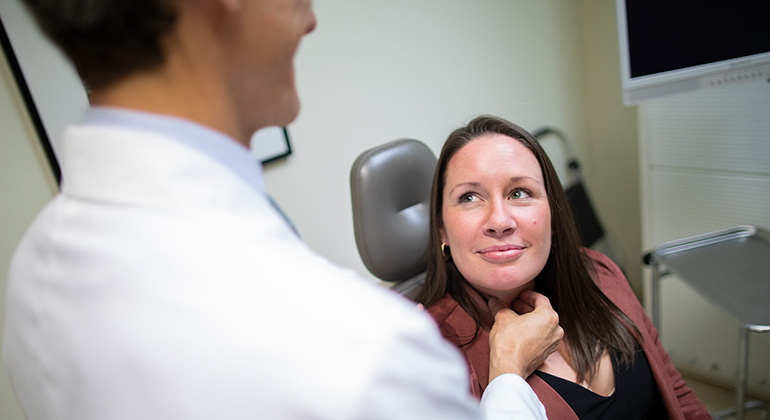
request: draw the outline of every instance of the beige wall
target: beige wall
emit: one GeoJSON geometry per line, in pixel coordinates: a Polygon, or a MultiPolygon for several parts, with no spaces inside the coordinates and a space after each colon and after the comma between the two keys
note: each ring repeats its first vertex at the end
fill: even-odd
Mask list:
{"type": "Polygon", "coordinates": [[[639,154],[636,107],[626,107],[622,104],[619,54],[614,0],[579,1],[580,55],[583,115],[586,126],[585,134],[586,156],[584,170],[588,187],[603,223],[625,259],[624,267],[627,276],[639,297],[642,291],[642,273],[641,258],[642,254],[640,197],[639,154]]]}

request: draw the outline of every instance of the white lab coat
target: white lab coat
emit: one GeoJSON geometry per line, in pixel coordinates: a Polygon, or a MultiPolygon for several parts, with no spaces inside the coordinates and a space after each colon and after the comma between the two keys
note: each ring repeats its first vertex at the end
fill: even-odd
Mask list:
{"type": "MultiPolygon", "coordinates": [[[[431,320],[394,295],[318,257],[300,241],[266,199],[226,167],[202,153],[165,137],[109,127],[75,126],[65,133],[62,192],[43,210],[25,236],[14,257],[9,276],[4,355],[16,394],[29,420],[276,419],[460,419],[480,417],[477,404],[469,395],[466,369],[459,353],[441,338],[431,320]]],[[[535,415],[543,408],[520,378],[511,375],[498,383],[503,396],[489,413],[509,417],[516,414],[535,415]]]]}

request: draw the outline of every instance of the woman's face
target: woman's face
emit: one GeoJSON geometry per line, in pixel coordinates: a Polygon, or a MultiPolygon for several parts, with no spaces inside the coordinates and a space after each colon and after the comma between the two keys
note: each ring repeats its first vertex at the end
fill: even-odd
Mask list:
{"type": "Polygon", "coordinates": [[[542,171],[533,153],[517,140],[501,134],[485,134],[462,147],[450,160],[446,168],[443,196],[441,238],[450,248],[451,256],[457,268],[469,283],[484,294],[497,297],[509,303],[525,288],[531,288],[535,277],[541,272],[549,256],[551,244],[551,216],[542,171]]]}

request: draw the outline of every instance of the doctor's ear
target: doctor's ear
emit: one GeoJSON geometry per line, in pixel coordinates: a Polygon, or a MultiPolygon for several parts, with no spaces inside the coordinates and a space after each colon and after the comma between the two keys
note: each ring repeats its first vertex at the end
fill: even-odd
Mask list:
{"type": "Polygon", "coordinates": [[[192,9],[190,12],[195,14],[208,24],[215,34],[220,35],[225,33],[229,33],[228,28],[233,28],[242,14],[241,12],[244,7],[243,0],[195,0],[191,1],[180,1],[179,4],[185,4],[192,9]]]}
{"type": "Polygon", "coordinates": [[[218,4],[216,5],[224,10],[230,12],[234,12],[239,10],[242,6],[243,0],[203,0],[206,1],[210,1],[218,4]]]}
{"type": "Polygon", "coordinates": [[[198,0],[199,4],[204,8],[206,14],[209,18],[219,16],[231,16],[238,12],[242,9],[244,0],[198,0]]]}

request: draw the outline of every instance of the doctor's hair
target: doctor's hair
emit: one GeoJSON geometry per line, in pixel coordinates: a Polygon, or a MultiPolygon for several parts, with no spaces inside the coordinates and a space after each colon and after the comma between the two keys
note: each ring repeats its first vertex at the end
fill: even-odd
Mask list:
{"type": "Polygon", "coordinates": [[[164,38],[172,29],[177,19],[174,0],[24,0],[41,29],[64,53],[72,62],[85,86],[92,89],[103,88],[134,72],[155,68],[164,62],[164,38]]]}
{"type": "Polygon", "coordinates": [[[472,343],[478,336],[480,329],[492,327],[482,324],[480,313],[489,309],[478,308],[470,294],[477,293],[458,270],[451,257],[451,249],[445,254],[441,248],[442,209],[447,167],[453,156],[466,145],[479,137],[490,134],[501,134],[521,143],[534,154],[542,173],[551,214],[551,249],[545,266],[535,279],[535,290],[548,297],[554,310],[558,313],[560,325],[563,329],[571,358],[575,364],[578,382],[592,378],[605,351],[617,351],[622,363],[628,365],[634,362],[635,337],[641,337],[635,324],[605,296],[594,281],[591,263],[584,251],[568,200],[549,157],[538,141],[527,131],[515,124],[501,118],[485,115],[473,119],[467,126],[456,129],[448,137],[439,156],[433,181],[430,206],[429,249],[428,265],[424,284],[416,300],[428,308],[448,294],[476,321],[476,333],[467,344],[472,343]]]}

